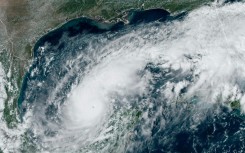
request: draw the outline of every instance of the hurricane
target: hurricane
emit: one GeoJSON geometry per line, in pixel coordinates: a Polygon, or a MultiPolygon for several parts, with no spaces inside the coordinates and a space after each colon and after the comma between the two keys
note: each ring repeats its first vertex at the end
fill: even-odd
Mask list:
{"type": "Polygon", "coordinates": [[[19,101],[21,123],[16,130],[4,130],[13,139],[0,143],[2,150],[9,152],[82,153],[144,153],[149,152],[153,153],[178,152],[243,152],[245,135],[244,113],[245,109],[245,28],[245,4],[241,2],[229,4],[212,4],[204,6],[187,13],[183,16],[161,21],[142,22],[138,24],[129,24],[113,30],[102,26],[102,31],[92,27],[85,30],[78,34],[64,32],[53,39],[36,45],[35,56],[23,83],[22,90],[19,101]],[[239,103],[240,109],[234,108],[233,104],[239,103]]]}

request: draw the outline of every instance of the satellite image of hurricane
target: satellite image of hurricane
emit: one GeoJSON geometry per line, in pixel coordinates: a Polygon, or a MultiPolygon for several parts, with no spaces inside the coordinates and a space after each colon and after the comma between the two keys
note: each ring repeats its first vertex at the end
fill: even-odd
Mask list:
{"type": "Polygon", "coordinates": [[[241,0],[215,0],[150,0],[111,0],[0,0],[0,153],[245,153],[245,2],[241,0]]]}

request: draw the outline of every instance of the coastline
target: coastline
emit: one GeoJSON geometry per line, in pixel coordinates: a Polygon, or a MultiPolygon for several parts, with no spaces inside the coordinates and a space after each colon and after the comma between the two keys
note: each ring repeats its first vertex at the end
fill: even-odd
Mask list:
{"type": "MultiPolygon", "coordinates": [[[[26,108],[21,106],[25,98],[25,94],[27,86],[29,80],[31,80],[31,71],[39,64],[38,60],[34,60],[39,57],[43,56],[39,50],[40,46],[44,46],[46,44],[55,45],[59,44],[59,40],[65,33],[68,34],[68,37],[73,37],[77,35],[86,33],[95,34],[103,33],[109,31],[116,31],[128,27],[126,26],[138,25],[138,24],[151,22],[158,21],[163,22],[169,20],[175,19],[173,16],[171,19],[171,15],[168,11],[161,9],[148,9],[150,10],[137,11],[139,10],[130,12],[131,14],[128,19],[128,24],[121,21],[120,21],[116,23],[109,23],[101,22],[91,19],[83,17],[78,18],[68,21],[62,25],[50,31],[41,37],[35,44],[33,51],[33,62],[31,66],[24,76],[18,100],[18,108],[21,119],[23,115],[23,114],[26,110],[25,111],[26,108]]],[[[179,18],[178,14],[176,17],[179,18]]]]}

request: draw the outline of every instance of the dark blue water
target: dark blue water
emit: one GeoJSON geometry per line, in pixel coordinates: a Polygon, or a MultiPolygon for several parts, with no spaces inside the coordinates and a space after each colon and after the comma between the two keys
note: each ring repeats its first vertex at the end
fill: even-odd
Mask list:
{"type": "MultiPolygon", "coordinates": [[[[171,20],[179,20],[185,17],[185,13],[174,17],[170,15],[167,11],[158,9],[143,11],[133,11],[129,16],[129,25],[126,25],[122,22],[111,24],[100,23],[90,19],[84,18],[75,19],[68,22],[59,28],[50,32],[38,40],[34,48],[34,57],[32,65],[24,78],[18,104],[21,118],[26,113],[28,104],[32,106],[37,116],[42,118],[40,120],[44,125],[46,121],[59,120],[57,115],[58,105],[64,102],[74,83],[79,82],[86,67],[90,64],[95,62],[92,57],[86,58],[90,50],[99,50],[98,48],[133,30],[139,26],[157,21],[164,22],[171,22],[171,20]],[[68,62],[73,60],[81,54],[85,56],[77,59],[76,63],[72,63],[68,66],[63,66],[68,62]],[[51,91],[55,91],[55,100],[49,99],[51,91]],[[92,42],[94,48],[88,48],[92,42]],[[43,46],[45,46],[45,52],[41,51],[43,46]]],[[[178,105],[168,106],[164,99],[160,99],[157,90],[164,86],[168,78],[175,78],[176,83],[182,79],[192,79],[192,74],[183,74],[179,71],[173,72],[171,76],[164,70],[150,62],[144,69],[154,76],[153,88],[150,89],[149,94],[139,98],[140,100],[149,99],[155,103],[154,108],[144,108],[145,110],[151,109],[152,115],[155,114],[158,106],[163,106],[164,110],[159,115],[155,121],[152,130],[152,135],[149,137],[144,137],[140,127],[145,121],[141,118],[134,128],[138,134],[132,137],[126,148],[125,152],[134,153],[154,153],[177,152],[183,153],[200,152],[243,152],[245,144],[244,117],[240,115],[239,110],[230,110],[225,106],[219,104],[215,104],[200,111],[198,105],[191,104],[187,101],[178,105]],[[196,123],[194,114],[200,114],[206,117],[196,123]],[[160,121],[165,118],[166,126],[161,127],[160,121]]],[[[187,89],[181,91],[183,95],[187,89]]],[[[158,23],[151,25],[158,26],[158,23]]]]}
{"type": "MultiPolygon", "coordinates": [[[[110,24],[102,23],[86,18],[82,17],[83,18],[72,19],[74,20],[69,21],[60,27],[48,33],[42,37],[38,40],[34,47],[34,61],[32,65],[27,73],[24,78],[21,91],[18,102],[18,107],[19,105],[20,112],[25,111],[25,108],[22,108],[22,103],[26,97],[25,94],[28,87],[27,85],[29,80],[36,79],[43,79],[44,75],[42,70],[37,78],[29,76],[34,69],[38,67],[42,67],[44,62],[44,57],[48,54],[54,53],[56,56],[63,53],[59,53],[65,48],[65,42],[62,42],[61,38],[65,33],[70,38],[80,35],[84,36],[90,34],[97,35],[102,34],[108,32],[113,32],[121,30],[127,27],[123,22],[119,22],[114,24],[110,24]],[[41,55],[38,47],[46,45],[44,44],[49,44],[56,47],[58,49],[48,49],[45,53],[41,55]]],[[[164,10],[158,9],[152,9],[154,10],[138,11],[132,11],[128,18],[130,25],[137,25],[143,22],[152,22],[158,20],[162,22],[170,18],[170,13],[164,10]]],[[[77,50],[77,48],[73,48],[72,50],[68,51],[63,51],[64,52],[70,52],[67,54],[71,54],[77,50]]],[[[27,101],[31,102],[34,100],[29,100],[27,101]]],[[[58,62],[57,65],[58,70],[58,62]]],[[[78,47],[80,46],[75,46],[78,47]]]]}

